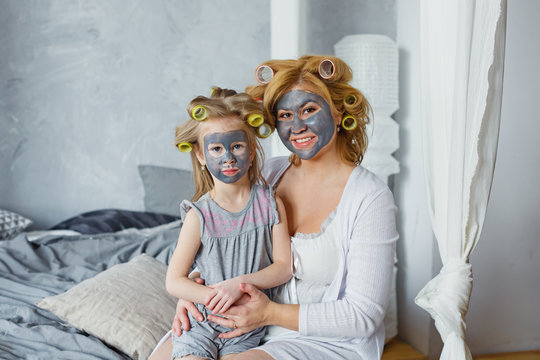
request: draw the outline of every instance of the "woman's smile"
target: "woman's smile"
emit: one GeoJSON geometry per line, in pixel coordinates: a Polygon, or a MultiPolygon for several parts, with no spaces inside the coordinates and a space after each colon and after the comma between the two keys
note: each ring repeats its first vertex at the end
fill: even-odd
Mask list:
{"type": "Polygon", "coordinates": [[[305,149],[310,147],[314,145],[317,141],[317,136],[313,135],[309,136],[295,137],[291,137],[291,143],[297,148],[301,149],[305,149]]]}

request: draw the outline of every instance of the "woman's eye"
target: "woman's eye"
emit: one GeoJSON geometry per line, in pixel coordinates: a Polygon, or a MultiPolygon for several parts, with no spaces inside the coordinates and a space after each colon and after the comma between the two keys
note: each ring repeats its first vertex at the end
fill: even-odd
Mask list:
{"type": "Polygon", "coordinates": [[[318,109],[314,107],[308,107],[304,109],[304,113],[309,113],[307,114],[315,112],[318,109]]]}
{"type": "Polygon", "coordinates": [[[222,149],[221,148],[220,146],[214,146],[216,147],[212,147],[210,150],[214,152],[218,152],[222,149]]]}
{"type": "Polygon", "coordinates": [[[233,149],[238,150],[243,148],[244,146],[241,144],[235,144],[233,147],[233,149]]]}
{"type": "Polygon", "coordinates": [[[283,120],[288,120],[292,117],[292,113],[288,112],[279,112],[278,115],[278,119],[283,120]]]}

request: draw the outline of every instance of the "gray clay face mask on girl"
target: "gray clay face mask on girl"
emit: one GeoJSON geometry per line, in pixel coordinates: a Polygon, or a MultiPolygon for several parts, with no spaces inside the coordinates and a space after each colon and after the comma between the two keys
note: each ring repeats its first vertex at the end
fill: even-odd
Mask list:
{"type": "Polygon", "coordinates": [[[302,159],[307,160],[312,158],[325,146],[329,143],[333,136],[335,131],[335,126],[330,107],[328,103],[321,97],[312,93],[300,90],[292,90],[283,95],[276,105],[276,127],[281,140],[286,147],[302,159]]]}
{"type": "Polygon", "coordinates": [[[206,166],[214,177],[225,183],[233,183],[239,180],[248,172],[250,165],[250,156],[251,154],[248,137],[244,130],[234,130],[228,132],[214,133],[208,134],[204,136],[204,154],[206,162],[206,166]]]}

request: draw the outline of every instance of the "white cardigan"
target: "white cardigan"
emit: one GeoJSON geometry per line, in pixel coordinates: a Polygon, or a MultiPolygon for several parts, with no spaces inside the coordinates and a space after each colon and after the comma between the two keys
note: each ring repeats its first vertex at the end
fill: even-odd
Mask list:
{"type": "MultiPolygon", "coordinates": [[[[323,302],[312,304],[301,304],[299,315],[299,332],[285,336],[308,336],[313,340],[339,342],[343,345],[347,344],[355,349],[362,358],[371,359],[380,357],[384,344],[384,329],[383,320],[390,296],[396,242],[398,238],[396,227],[396,209],[392,193],[385,184],[373,174],[361,166],[357,166],[350,175],[337,208],[335,221],[338,221],[338,235],[341,241],[342,249],[336,276],[324,295],[323,302]]],[[[266,161],[264,168],[264,174],[269,184],[275,187],[290,164],[287,157],[278,157],[266,161]]]]}

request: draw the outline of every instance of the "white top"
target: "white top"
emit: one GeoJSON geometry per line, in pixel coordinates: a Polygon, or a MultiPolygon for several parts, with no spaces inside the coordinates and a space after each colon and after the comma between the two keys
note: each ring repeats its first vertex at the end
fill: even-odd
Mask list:
{"type": "Polygon", "coordinates": [[[340,255],[338,247],[336,231],[335,212],[332,212],[328,218],[324,221],[320,231],[314,234],[309,234],[297,233],[295,237],[291,237],[291,246],[293,265],[293,277],[296,289],[297,303],[302,304],[318,303],[322,301],[325,292],[335,277],[340,255]]]}
{"type": "MultiPolygon", "coordinates": [[[[325,292],[321,302],[300,305],[298,333],[289,331],[279,336],[301,338],[306,336],[315,341],[338,343],[343,347],[353,348],[362,358],[371,359],[379,358],[384,345],[384,329],[383,320],[390,296],[396,242],[398,238],[395,221],[396,210],[392,193],[384,183],[373,174],[361,166],[357,166],[351,173],[336,211],[335,218],[339,256],[334,277],[325,292]]],[[[268,160],[264,167],[265,176],[270,185],[275,187],[281,177],[290,165],[286,156],[268,160]]],[[[279,342],[279,337],[271,340],[279,342]]]]}
{"type": "MultiPolygon", "coordinates": [[[[279,288],[274,300],[279,303],[298,304],[308,304],[321,302],[326,291],[336,276],[336,271],[339,261],[340,254],[339,245],[336,240],[337,236],[336,221],[334,221],[336,212],[334,210],[323,223],[318,233],[308,234],[298,233],[291,238],[291,244],[292,270],[293,276],[290,281],[279,288]]],[[[264,341],[268,341],[278,335],[290,331],[277,326],[268,326],[264,341]]]]}

